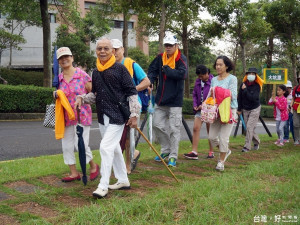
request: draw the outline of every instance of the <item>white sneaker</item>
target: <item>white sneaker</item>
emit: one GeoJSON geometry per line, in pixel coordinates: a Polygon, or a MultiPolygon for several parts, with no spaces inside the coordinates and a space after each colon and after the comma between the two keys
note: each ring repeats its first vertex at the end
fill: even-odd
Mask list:
{"type": "Polygon", "coordinates": [[[216,165],[216,170],[220,171],[224,171],[224,162],[223,162],[219,160],[217,166],[216,165]]]}
{"type": "Polygon", "coordinates": [[[93,196],[98,198],[102,198],[106,196],[108,192],[108,190],[103,190],[102,188],[98,188],[93,192],[93,196]]]}
{"type": "Polygon", "coordinates": [[[225,156],[224,161],[225,162],[228,157],[231,153],[231,150],[228,149],[228,151],[225,156]]]}
{"type": "Polygon", "coordinates": [[[130,188],[130,183],[128,182],[124,183],[120,183],[118,182],[112,185],[109,185],[108,188],[112,190],[117,190],[126,189],[130,189],[131,187],[130,188]]]}

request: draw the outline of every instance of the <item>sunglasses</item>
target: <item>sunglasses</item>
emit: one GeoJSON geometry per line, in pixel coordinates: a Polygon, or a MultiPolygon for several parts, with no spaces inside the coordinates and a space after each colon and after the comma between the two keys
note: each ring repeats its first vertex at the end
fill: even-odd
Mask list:
{"type": "Polygon", "coordinates": [[[176,44],[171,45],[173,44],[164,44],[164,48],[165,46],[166,48],[168,47],[172,47],[176,44]]]}

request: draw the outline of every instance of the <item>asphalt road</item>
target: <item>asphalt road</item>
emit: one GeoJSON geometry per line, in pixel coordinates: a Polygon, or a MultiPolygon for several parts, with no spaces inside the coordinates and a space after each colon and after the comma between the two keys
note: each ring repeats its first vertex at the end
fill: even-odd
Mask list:
{"type": "MultiPolygon", "coordinates": [[[[43,127],[42,121],[0,121],[0,161],[11,160],[20,158],[33,157],[44,155],[62,154],[61,145],[61,141],[55,139],[54,133],[53,129],[43,127]]],[[[90,146],[92,150],[99,149],[99,145],[101,138],[97,121],[94,119],[90,134],[90,146]]],[[[275,133],[276,129],[274,121],[265,121],[271,133],[275,133]]],[[[266,133],[266,132],[261,123],[258,123],[256,130],[258,134],[266,133]]],[[[207,134],[205,126],[202,126],[200,134],[200,138],[207,138],[207,134]]],[[[184,128],[182,125],[181,134],[181,140],[189,140],[184,128]]],[[[186,120],[186,121],[192,133],[193,120],[186,120]]],[[[241,134],[241,126],[240,124],[238,135],[241,134]]],[[[141,136],[140,142],[145,142],[142,137],[141,136]]],[[[234,128],[231,135],[233,135],[235,128],[234,128]]],[[[144,130],[146,134],[146,126],[144,130]]]]}

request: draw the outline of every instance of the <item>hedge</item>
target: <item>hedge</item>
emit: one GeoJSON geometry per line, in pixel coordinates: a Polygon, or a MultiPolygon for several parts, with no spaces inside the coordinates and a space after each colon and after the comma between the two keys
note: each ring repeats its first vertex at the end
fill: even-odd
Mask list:
{"type": "Polygon", "coordinates": [[[3,113],[45,113],[46,105],[51,103],[53,98],[52,99],[52,94],[55,89],[53,88],[48,88],[24,85],[15,86],[11,85],[0,85],[0,112],[3,113]]]}
{"type": "Polygon", "coordinates": [[[43,87],[43,73],[41,72],[31,72],[33,71],[27,72],[19,70],[12,70],[4,68],[0,68],[0,76],[5,79],[8,83],[10,85],[31,85],[43,87]]]}
{"type": "MultiPolygon", "coordinates": [[[[9,85],[0,85],[0,113],[44,113],[47,104],[49,104],[53,101],[52,96],[52,92],[56,89],[52,88],[48,88],[32,86],[21,85],[17,86],[9,85]]],[[[193,100],[184,98],[182,110],[184,114],[193,115],[193,100]]],[[[261,114],[262,117],[273,118],[273,106],[262,105],[261,114]]],[[[92,105],[93,112],[96,112],[95,105],[92,105]]]]}

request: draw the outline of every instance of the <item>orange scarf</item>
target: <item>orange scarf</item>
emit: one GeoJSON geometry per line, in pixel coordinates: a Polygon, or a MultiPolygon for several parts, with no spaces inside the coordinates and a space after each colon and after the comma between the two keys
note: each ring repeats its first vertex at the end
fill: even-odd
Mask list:
{"type": "Polygon", "coordinates": [[[135,61],[130,58],[129,59],[128,57],[124,59],[124,65],[127,69],[131,76],[132,78],[133,76],[134,70],[133,72],[134,68],[133,70],[133,64],[135,61]]]}
{"type": "Polygon", "coordinates": [[[177,57],[178,53],[178,49],[177,49],[174,54],[170,57],[168,59],[167,54],[168,53],[164,52],[162,57],[163,63],[163,65],[168,65],[170,68],[175,69],[175,60],[177,57]]]}
{"type": "Polygon", "coordinates": [[[115,64],[116,60],[115,56],[113,54],[110,59],[109,59],[103,66],[100,62],[99,58],[97,58],[96,64],[98,71],[102,72],[103,71],[109,68],[115,64]]]}
{"type": "MultiPolygon", "coordinates": [[[[261,92],[262,92],[262,87],[264,83],[264,80],[262,79],[256,74],[256,77],[254,81],[259,84],[261,92]]],[[[245,75],[243,79],[243,82],[246,82],[247,80],[247,75],[245,75]]]]}
{"type": "Polygon", "coordinates": [[[75,115],[73,110],[67,98],[62,90],[57,90],[57,92],[58,98],[56,99],[55,114],[55,137],[56,139],[60,139],[64,138],[65,124],[64,114],[64,110],[66,110],[68,114],[70,120],[75,120],[75,115]]]}

